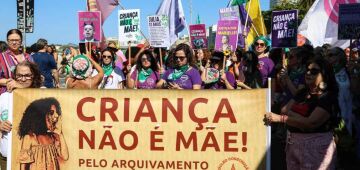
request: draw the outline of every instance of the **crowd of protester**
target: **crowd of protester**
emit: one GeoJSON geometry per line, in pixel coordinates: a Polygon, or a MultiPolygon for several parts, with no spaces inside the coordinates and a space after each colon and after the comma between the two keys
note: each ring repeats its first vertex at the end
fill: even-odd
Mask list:
{"type": "MultiPolygon", "coordinates": [[[[65,78],[65,88],[102,89],[245,89],[267,88],[269,85],[268,78],[272,78],[271,84],[272,108],[271,112],[265,114],[264,122],[272,125],[272,139],[273,169],[292,169],[296,167],[300,169],[332,169],[346,167],[346,161],[341,154],[352,154],[358,157],[353,159],[360,159],[360,87],[360,62],[358,48],[351,48],[343,49],[326,44],[321,47],[314,47],[309,45],[288,49],[272,49],[270,40],[262,36],[256,38],[248,50],[238,48],[233,51],[214,51],[206,49],[192,49],[187,43],[181,43],[171,50],[153,48],[146,42],[135,47],[128,48],[124,54],[122,50],[118,48],[115,42],[109,42],[108,47],[101,51],[98,47],[90,43],[86,43],[86,52],[81,52],[74,47],[70,47],[58,52],[54,46],[49,45],[45,39],[40,39],[25,52],[21,47],[22,41],[22,33],[14,28],[7,33],[7,42],[0,42],[0,93],[2,97],[17,88],[60,88],[59,76],[65,78]],[[347,138],[351,139],[352,143],[346,146],[342,145],[347,138]],[[346,152],[344,147],[355,148],[351,152],[346,152]]],[[[8,132],[12,129],[9,121],[1,120],[0,127],[1,132],[8,132]]],[[[1,152],[2,160],[7,157],[6,153],[1,152]]]]}

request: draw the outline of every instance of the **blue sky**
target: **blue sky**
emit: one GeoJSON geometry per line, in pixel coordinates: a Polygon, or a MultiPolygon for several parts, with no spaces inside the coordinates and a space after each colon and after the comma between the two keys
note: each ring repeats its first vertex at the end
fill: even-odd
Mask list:
{"type": "MultiPolygon", "coordinates": [[[[78,43],[78,34],[77,11],[86,11],[86,0],[35,0],[35,18],[34,33],[26,34],[26,44],[30,45],[35,42],[40,38],[44,38],[48,40],[50,44],[55,43],[59,44],[78,43]]],[[[192,1],[193,21],[194,23],[198,14],[199,14],[202,22],[209,26],[215,24],[219,18],[218,13],[218,9],[226,6],[229,0],[182,0],[184,10],[188,24],[190,23],[190,7],[189,2],[192,1]]],[[[1,0],[0,11],[0,41],[6,40],[6,34],[8,30],[17,27],[16,14],[16,0],[1,0]]],[[[141,9],[141,29],[147,37],[148,33],[146,25],[146,16],[155,14],[155,13],[162,0],[120,0],[121,5],[128,9],[141,9]]],[[[117,22],[117,13],[118,7],[105,22],[103,27],[106,37],[117,37],[118,33],[117,22]]],[[[262,10],[269,10],[269,0],[260,0],[262,10]]]]}

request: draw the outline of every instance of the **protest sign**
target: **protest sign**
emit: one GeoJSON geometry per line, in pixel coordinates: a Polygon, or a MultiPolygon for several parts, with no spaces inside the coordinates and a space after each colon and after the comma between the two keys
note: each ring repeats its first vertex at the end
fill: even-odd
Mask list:
{"type": "Polygon", "coordinates": [[[169,20],[168,16],[164,15],[154,15],[152,16],[148,16],[148,26],[150,38],[150,45],[154,47],[167,47],[167,49],[170,45],[169,26],[169,20]]]}
{"type": "Polygon", "coordinates": [[[272,34],[271,32],[272,47],[276,47],[280,48],[287,47],[296,47],[297,45],[297,32],[298,22],[297,24],[298,16],[298,11],[296,10],[286,10],[284,11],[273,11],[272,16],[272,34]]]}
{"type": "Polygon", "coordinates": [[[20,165],[34,167],[41,169],[54,165],[55,169],[153,169],[205,169],[209,170],[248,169],[265,169],[266,140],[267,134],[263,121],[266,108],[266,89],[242,91],[168,91],[164,93],[157,90],[98,91],[88,90],[57,90],[21,89],[13,92],[13,122],[11,155],[8,159],[12,164],[11,169],[19,169],[20,165]],[[43,128],[43,133],[37,132],[43,128]],[[37,128],[36,132],[33,128],[37,128]]]}
{"type": "Polygon", "coordinates": [[[79,41],[82,42],[97,42],[101,41],[102,32],[101,27],[101,14],[99,11],[95,11],[93,12],[78,12],[79,36],[79,41]]]}
{"type": "Polygon", "coordinates": [[[219,20],[217,26],[216,38],[215,43],[215,50],[220,51],[224,51],[229,50],[227,51],[232,51],[236,50],[238,38],[238,29],[239,21],[237,20],[219,20]]]}
{"type": "Polygon", "coordinates": [[[220,20],[238,20],[240,17],[239,10],[238,6],[233,6],[226,8],[222,8],[219,10],[220,20]]]}
{"type": "Polygon", "coordinates": [[[193,49],[196,49],[207,48],[207,44],[206,31],[205,24],[197,24],[195,25],[190,25],[189,27],[190,33],[191,45],[193,49]]]}
{"type": "Polygon", "coordinates": [[[23,31],[25,25],[25,32],[28,33],[33,33],[34,25],[34,0],[17,0],[17,29],[20,29],[18,30],[23,31]],[[25,10],[25,19],[24,17],[24,8],[25,10]],[[25,23],[24,21],[25,20],[25,23]]]}
{"type": "Polygon", "coordinates": [[[118,16],[119,22],[119,43],[121,47],[128,47],[128,42],[131,41],[131,46],[135,46],[140,43],[143,38],[141,35],[140,30],[140,9],[131,9],[127,10],[119,10],[118,16]]]}
{"type": "Polygon", "coordinates": [[[339,4],[339,16],[338,35],[338,39],[360,39],[360,4],[353,3],[351,4],[339,4]]]}

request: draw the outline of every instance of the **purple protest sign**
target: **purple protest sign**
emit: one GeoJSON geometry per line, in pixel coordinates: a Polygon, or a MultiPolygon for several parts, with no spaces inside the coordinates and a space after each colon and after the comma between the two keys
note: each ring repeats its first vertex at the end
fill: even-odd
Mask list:
{"type": "Polygon", "coordinates": [[[193,49],[196,49],[207,48],[207,44],[206,31],[205,24],[197,24],[195,25],[190,25],[189,27],[190,33],[191,45],[193,49]]]}
{"type": "Polygon", "coordinates": [[[298,21],[297,23],[298,17],[298,11],[296,10],[287,10],[283,11],[273,11],[272,16],[272,39],[271,37],[272,43],[272,47],[276,47],[280,48],[287,47],[296,47],[297,45],[297,33],[298,21]]]}
{"type": "Polygon", "coordinates": [[[219,20],[217,26],[216,38],[215,43],[215,50],[219,51],[223,51],[227,50],[232,51],[236,50],[238,38],[238,29],[239,21],[237,20],[219,20]]]}
{"type": "Polygon", "coordinates": [[[82,42],[99,42],[101,39],[101,15],[99,11],[94,11],[96,12],[78,12],[79,33],[79,41],[82,42]]]}

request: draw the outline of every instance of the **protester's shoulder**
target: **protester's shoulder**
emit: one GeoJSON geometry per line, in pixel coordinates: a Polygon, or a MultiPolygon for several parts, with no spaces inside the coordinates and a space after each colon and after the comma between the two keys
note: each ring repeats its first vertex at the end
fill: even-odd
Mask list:
{"type": "Polygon", "coordinates": [[[121,68],[117,66],[115,66],[114,71],[116,74],[121,75],[123,74],[123,72],[121,68]]]}

